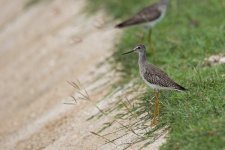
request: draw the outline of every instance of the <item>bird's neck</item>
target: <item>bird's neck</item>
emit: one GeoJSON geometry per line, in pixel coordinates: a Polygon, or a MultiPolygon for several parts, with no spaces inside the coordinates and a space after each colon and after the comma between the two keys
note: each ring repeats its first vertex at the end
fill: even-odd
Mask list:
{"type": "Polygon", "coordinates": [[[146,56],[146,52],[142,52],[144,53],[139,53],[139,59],[138,62],[139,60],[139,65],[146,63],[147,59],[146,56]]]}

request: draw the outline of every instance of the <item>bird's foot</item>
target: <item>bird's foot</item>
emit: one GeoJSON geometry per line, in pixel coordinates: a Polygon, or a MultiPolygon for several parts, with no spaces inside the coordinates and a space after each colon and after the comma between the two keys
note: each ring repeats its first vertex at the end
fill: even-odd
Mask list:
{"type": "Polygon", "coordinates": [[[155,127],[156,126],[158,122],[157,119],[153,119],[151,122],[151,127],[155,127]]]}
{"type": "Polygon", "coordinates": [[[157,125],[158,120],[157,115],[158,115],[157,112],[158,114],[157,107],[156,105],[155,108],[153,115],[153,118],[151,122],[151,127],[153,127],[157,125]]]}

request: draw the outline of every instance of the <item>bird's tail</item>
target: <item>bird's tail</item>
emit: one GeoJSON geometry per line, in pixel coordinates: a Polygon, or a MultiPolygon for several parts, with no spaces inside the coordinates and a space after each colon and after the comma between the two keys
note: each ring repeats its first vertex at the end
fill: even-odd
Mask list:
{"type": "Polygon", "coordinates": [[[132,19],[129,19],[125,21],[116,25],[115,28],[122,28],[130,26],[135,25],[136,22],[132,19]]]}
{"type": "Polygon", "coordinates": [[[188,91],[188,89],[187,89],[182,86],[178,84],[177,85],[176,89],[180,91],[188,91]]]}
{"type": "Polygon", "coordinates": [[[116,25],[115,28],[122,28],[126,26],[124,22],[121,23],[116,25]]]}

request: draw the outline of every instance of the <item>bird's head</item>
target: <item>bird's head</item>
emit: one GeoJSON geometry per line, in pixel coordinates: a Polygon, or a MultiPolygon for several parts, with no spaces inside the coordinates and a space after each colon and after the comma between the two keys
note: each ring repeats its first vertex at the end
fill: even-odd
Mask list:
{"type": "Polygon", "coordinates": [[[123,53],[123,55],[128,54],[133,52],[140,53],[145,53],[145,49],[146,49],[144,45],[142,44],[137,45],[133,50],[132,50],[125,53],[123,53]]]}
{"type": "Polygon", "coordinates": [[[140,53],[144,53],[146,48],[145,47],[143,44],[140,44],[136,46],[133,50],[136,52],[140,53]]]}

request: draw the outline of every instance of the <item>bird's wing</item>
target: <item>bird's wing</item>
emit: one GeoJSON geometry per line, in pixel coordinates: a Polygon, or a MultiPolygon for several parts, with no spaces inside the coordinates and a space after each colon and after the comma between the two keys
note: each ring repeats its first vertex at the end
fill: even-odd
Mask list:
{"type": "Polygon", "coordinates": [[[151,21],[156,19],[160,17],[161,13],[157,6],[157,4],[150,6],[145,8],[138,13],[132,17],[121,23],[116,26],[116,27],[120,27],[120,28],[128,26],[135,25],[151,21]]]}
{"type": "Polygon", "coordinates": [[[166,87],[175,89],[183,91],[184,89],[185,91],[185,88],[178,84],[174,81],[164,72],[158,68],[154,67],[156,66],[151,66],[151,69],[146,69],[143,73],[144,78],[150,83],[156,85],[158,85],[162,87],[166,87]]]}

